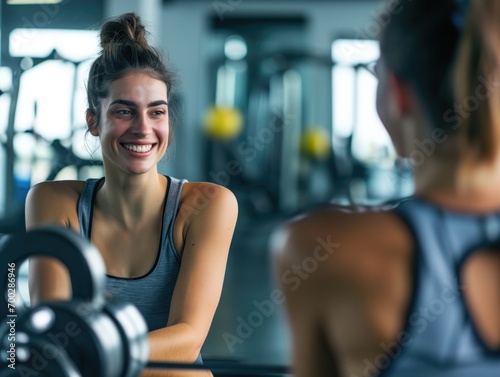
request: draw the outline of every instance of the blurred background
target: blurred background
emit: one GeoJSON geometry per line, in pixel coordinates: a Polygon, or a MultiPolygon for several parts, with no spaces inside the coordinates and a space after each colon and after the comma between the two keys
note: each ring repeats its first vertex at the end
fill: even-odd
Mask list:
{"type": "MultiPolygon", "coordinates": [[[[240,214],[231,250],[222,299],[203,351],[205,358],[228,360],[236,363],[290,365],[288,334],[281,304],[278,299],[269,246],[270,233],[282,222],[304,209],[324,203],[347,204],[375,204],[411,195],[413,191],[411,167],[398,162],[388,136],[378,118],[375,107],[376,78],[371,69],[379,54],[377,34],[392,15],[383,12],[381,0],[108,0],[1,0],[0,65],[0,233],[7,234],[22,221],[18,215],[29,187],[46,179],[83,179],[102,176],[100,152],[91,136],[85,136],[85,81],[91,61],[99,51],[97,30],[104,19],[126,12],[138,12],[151,33],[151,43],[164,51],[170,65],[179,75],[179,85],[170,98],[176,113],[174,141],[165,160],[159,164],[159,172],[192,181],[210,181],[229,187],[239,199],[240,214]]],[[[25,295],[26,268],[19,283],[25,295]]]]}

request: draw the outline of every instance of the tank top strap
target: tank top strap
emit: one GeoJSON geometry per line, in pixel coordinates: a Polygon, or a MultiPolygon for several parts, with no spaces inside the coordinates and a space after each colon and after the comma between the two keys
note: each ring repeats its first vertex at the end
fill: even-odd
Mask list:
{"type": "Polygon", "coordinates": [[[98,185],[104,178],[94,179],[96,178],[86,179],[77,204],[77,211],[80,228],[80,235],[86,239],[90,239],[91,224],[93,212],[93,205],[95,194],[96,189],[98,185]]]}
{"type": "Polygon", "coordinates": [[[453,250],[457,245],[460,249],[462,244],[450,243],[453,237],[449,237],[450,225],[443,212],[438,208],[416,198],[403,202],[401,205],[394,207],[393,212],[405,222],[413,236],[415,247],[417,262],[419,266],[425,265],[432,272],[432,276],[438,277],[447,284],[456,280],[456,267],[459,257],[452,254],[459,254],[462,252],[453,250]]]}
{"type": "Polygon", "coordinates": [[[178,179],[173,177],[167,176],[168,182],[168,189],[163,218],[162,237],[163,244],[167,246],[180,261],[180,257],[174,245],[174,237],[173,233],[175,220],[178,214],[181,194],[184,183],[189,182],[184,179],[178,179]]]}
{"type": "MultiPolygon", "coordinates": [[[[500,213],[482,214],[474,214],[444,209],[425,200],[414,198],[397,205],[393,210],[408,226],[413,235],[418,251],[422,253],[422,258],[430,258],[433,265],[439,264],[443,268],[443,263],[447,266],[458,267],[469,254],[482,247],[496,246],[500,245],[500,213]]],[[[443,273],[442,268],[438,272],[443,273]]]]}

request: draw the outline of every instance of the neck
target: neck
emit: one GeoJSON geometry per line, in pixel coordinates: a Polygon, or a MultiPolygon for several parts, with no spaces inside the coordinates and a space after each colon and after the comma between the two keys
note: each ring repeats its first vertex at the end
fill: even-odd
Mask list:
{"type": "Polygon", "coordinates": [[[448,157],[440,156],[430,157],[414,170],[415,195],[433,199],[441,203],[467,210],[479,210],[483,211],[500,207],[500,198],[497,194],[500,190],[500,154],[490,162],[470,162],[457,155],[448,157]]]}
{"type": "Polygon", "coordinates": [[[439,157],[428,157],[420,164],[414,168],[415,193],[418,195],[424,195],[429,192],[451,189],[455,184],[457,177],[458,165],[456,160],[452,158],[446,158],[446,159],[439,157]]]}
{"type": "Polygon", "coordinates": [[[145,174],[137,175],[116,175],[112,173],[105,175],[105,180],[97,195],[97,204],[102,211],[124,225],[125,227],[132,226],[143,218],[150,218],[152,213],[161,212],[162,204],[165,199],[165,195],[167,182],[166,178],[155,171],[152,171],[145,174]]]}

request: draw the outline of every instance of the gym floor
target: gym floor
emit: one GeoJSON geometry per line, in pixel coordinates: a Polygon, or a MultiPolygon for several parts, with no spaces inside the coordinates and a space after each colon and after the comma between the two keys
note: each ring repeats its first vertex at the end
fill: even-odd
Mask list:
{"type": "Polygon", "coordinates": [[[273,303],[273,290],[277,288],[274,277],[273,259],[269,249],[269,240],[273,229],[284,221],[284,217],[270,217],[255,219],[240,208],[239,218],[232,243],[222,297],[209,334],[202,353],[206,359],[222,359],[235,362],[256,365],[289,365],[289,338],[287,330],[286,319],[281,305],[273,303]]]}

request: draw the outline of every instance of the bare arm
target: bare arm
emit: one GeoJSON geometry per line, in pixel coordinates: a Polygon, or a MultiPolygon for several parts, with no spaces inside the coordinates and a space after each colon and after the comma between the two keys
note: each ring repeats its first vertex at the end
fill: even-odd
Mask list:
{"type": "Polygon", "coordinates": [[[293,344],[292,350],[293,374],[298,377],[333,377],[340,376],[337,366],[334,360],[332,347],[327,338],[327,331],[323,322],[324,300],[325,284],[330,284],[324,278],[322,268],[318,263],[325,263],[337,249],[337,245],[332,245],[330,250],[318,249],[317,255],[321,260],[315,257],[316,263],[311,263],[316,246],[304,237],[300,230],[292,226],[282,229],[274,234],[273,241],[273,250],[276,254],[276,269],[279,285],[285,296],[285,307],[293,344]],[[305,261],[311,265],[306,272],[303,268],[305,261]]]}
{"type": "Polygon", "coordinates": [[[410,269],[411,239],[394,216],[382,213],[341,213],[334,209],[322,211],[288,224],[275,237],[274,247],[277,258],[277,271],[286,300],[286,306],[293,342],[293,358],[296,377],[320,376],[341,376],[364,375],[367,361],[372,362],[382,352],[381,343],[387,344],[395,339],[404,325],[403,316],[407,309],[409,294],[407,283],[410,269]]]}
{"type": "MultiPolygon", "coordinates": [[[[54,224],[64,226],[70,228],[69,216],[65,212],[68,210],[69,198],[66,194],[72,191],[64,188],[64,182],[46,182],[32,187],[27,196],[25,209],[26,215],[26,229],[29,230],[44,225],[54,224]]],[[[69,276],[67,270],[60,262],[56,262],[54,259],[37,257],[29,259],[29,287],[31,306],[35,305],[42,301],[65,299],[71,298],[71,290],[69,276]]]]}
{"type": "MultiPolygon", "coordinates": [[[[208,205],[199,211],[195,211],[191,216],[185,238],[181,266],[171,304],[169,321],[167,327],[150,332],[149,336],[150,346],[150,360],[165,361],[194,362],[199,354],[208,332],[220,298],[228,254],[237,218],[237,203],[233,194],[223,187],[217,186],[216,194],[209,201],[208,205]]],[[[148,371],[142,377],[166,375],[158,372],[148,371]]],[[[194,372],[179,374],[168,374],[168,376],[180,375],[208,375],[194,372]]]]}

